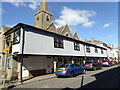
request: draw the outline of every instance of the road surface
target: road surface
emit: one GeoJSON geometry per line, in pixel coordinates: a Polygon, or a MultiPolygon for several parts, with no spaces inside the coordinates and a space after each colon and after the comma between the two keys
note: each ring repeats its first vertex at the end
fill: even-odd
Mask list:
{"type": "Polygon", "coordinates": [[[86,74],[82,74],[75,77],[69,78],[71,77],[66,78],[68,77],[55,78],[57,77],[49,79],[40,81],[33,82],[21,85],[19,85],[11,89],[11,90],[15,90],[17,88],[32,88],[30,89],[37,88],[60,88],[65,89],[67,88],[72,89],[87,88],[119,88],[119,82],[120,70],[120,66],[119,68],[116,64],[116,66],[108,67],[103,67],[103,69],[94,71],[87,71],[86,74]],[[83,79],[83,83],[81,88],[82,76],[84,77],[83,79]]]}

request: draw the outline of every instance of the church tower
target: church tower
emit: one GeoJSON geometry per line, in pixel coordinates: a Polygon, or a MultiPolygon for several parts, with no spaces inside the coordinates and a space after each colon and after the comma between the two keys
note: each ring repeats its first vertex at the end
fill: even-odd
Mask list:
{"type": "Polygon", "coordinates": [[[52,21],[52,19],[53,15],[48,11],[48,6],[46,0],[41,0],[40,5],[40,10],[39,8],[38,13],[37,11],[34,15],[34,26],[41,28],[46,30],[48,26],[49,26],[52,21]]]}

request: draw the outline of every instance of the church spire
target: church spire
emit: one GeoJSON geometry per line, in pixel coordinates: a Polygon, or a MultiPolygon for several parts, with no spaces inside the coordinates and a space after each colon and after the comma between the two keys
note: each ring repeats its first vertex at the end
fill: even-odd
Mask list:
{"type": "Polygon", "coordinates": [[[46,0],[41,0],[40,5],[40,10],[43,11],[48,11],[48,6],[46,0]]]}

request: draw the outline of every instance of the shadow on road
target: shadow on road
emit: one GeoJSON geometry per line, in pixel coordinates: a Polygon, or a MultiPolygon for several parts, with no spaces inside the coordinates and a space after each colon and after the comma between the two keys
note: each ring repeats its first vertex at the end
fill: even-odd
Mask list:
{"type": "MultiPolygon", "coordinates": [[[[81,87],[81,83],[80,82],[80,87],[75,89],[76,88],[73,89],[68,87],[61,90],[77,90],[85,88],[120,88],[120,67],[116,67],[118,68],[114,68],[103,72],[92,75],[96,78],[96,80],[81,87]]],[[[84,83],[84,79],[85,79],[84,77],[83,81],[84,83]]]]}

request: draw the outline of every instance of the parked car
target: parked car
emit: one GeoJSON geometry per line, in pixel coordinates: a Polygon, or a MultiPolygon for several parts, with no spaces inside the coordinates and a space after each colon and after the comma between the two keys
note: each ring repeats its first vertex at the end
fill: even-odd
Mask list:
{"type": "Polygon", "coordinates": [[[112,62],[108,60],[104,60],[103,62],[102,60],[102,66],[112,66],[112,62]]]}
{"type": "Polygon", "coordinates": [[[114,59],[112,60],[116,62],[117,65],[119,63],[118,59],[114,59]]]}
{"type": "Polygon", "coordinates": [[[98,69],[102,69],[102,63],[100,63],[96,61],[92,61],[90,62],[85,62],[84,66],[86,70],[90,69],[94,70],[98,69]]]}
{"type": "Polygon", "coordinates": [[[118,61],[113,61],[115,62],[115,65],[119,64],[116,62],[118,61]]]}
{"type": "Polygon", "coordinates": [[[58,76],[56,77],[63,76],[71,76],[72,77],[78,74],[85,73],[86,73],[85,68],[81,66],[78,64],[63,64],[65,65],[61,65],[61,66],[57,68],[55,74],[58,76]]]}
{"type": "Polygon", "coordinates": [[[111,61],[112,65],[116,65],[116,62],[112,60],[111,61]]]}

